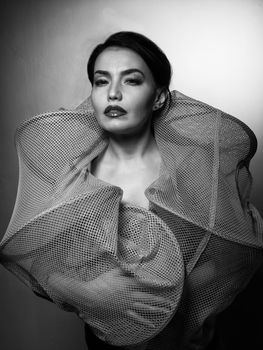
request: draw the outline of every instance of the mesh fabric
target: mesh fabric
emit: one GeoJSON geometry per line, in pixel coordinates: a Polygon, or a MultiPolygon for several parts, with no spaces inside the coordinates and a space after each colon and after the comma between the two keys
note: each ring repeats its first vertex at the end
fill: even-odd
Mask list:
{"type": "Polygon", "coordinates": [[[167,330],[172,330],[172,345],[182,345],[184,349],[193,341],[204,342],[204,325],[207,319],[226,308],[245,286],[262,261],[262,218],[249,201],[251,182],[249,163],[256,150],[256,140],[254,134],[245,124],[231,116],[201,102],[192,99],[174,91],[172,95],[171,104],[154,122],[154,134],[162,159],[162,165],[159,178],[148,187],[145,194],[149,201],[149,210],[122,201],[122,189],[100,180],[90,173],[89,165],[107,146],[107,138],[97,123],[89,99],[75,111],[51,112],[34,117],[27,121],[17,130],[16,139],[20,170],[17,200],[11,220],[0,247],[0,262],[37,293],[49,298],[63,309],[86,315],[86,321],[97,335],[106,342],[120,346],[126,346],[146,342],[146,349],[158,349],[163,338],[168,336],[167,330]],[[69,289],[60,294],[50,281],[50,275],[59,286],[61,276],[73,285],[78,281],[85,282],[88,289],[97,288],[97,298],[104,308],[92,308],[69,289]],[[122,294],[113,293],[115,302],[110,304],[106,293],[100,293],[100,286],[116,272],[134,281],[132,287],[125,287],[122,294]],[[126,311],[132,294],[137,291],[141,296],[147,295],[148,311],[143,310],[135,303],[132,310],[140,317],[129,318],[126,311]]]}

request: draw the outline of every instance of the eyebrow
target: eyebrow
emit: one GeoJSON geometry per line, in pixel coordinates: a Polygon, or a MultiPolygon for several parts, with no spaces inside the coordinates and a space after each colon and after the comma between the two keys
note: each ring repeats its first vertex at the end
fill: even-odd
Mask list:
{"type": "MultiPolygon", "coordinates": [[[[140,70],[135,68],[130,68],[132,69],[128,69],[121,72],[121,74],[122,76],[131,74],[132,73],[139,73],[144,77],[145,77],[144,73],[140,70]]],[[[94,75],[97,74],[103,75],[110,76],[110,72],[109,72],[105,70],[98,70],[94,72],[94,75]]]]}

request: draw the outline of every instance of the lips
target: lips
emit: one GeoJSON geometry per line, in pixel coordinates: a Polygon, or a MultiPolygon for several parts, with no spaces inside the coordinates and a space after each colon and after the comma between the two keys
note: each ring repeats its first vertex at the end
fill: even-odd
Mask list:
{"type": "Polygon", "coordinates": [[[119,117],[127,113],[127,111],[122,108],[121,107],[116,105],[117,106],[112,105],[110,106],[109,106],[105,109],[104,114],[109,117],[119,117]]]}

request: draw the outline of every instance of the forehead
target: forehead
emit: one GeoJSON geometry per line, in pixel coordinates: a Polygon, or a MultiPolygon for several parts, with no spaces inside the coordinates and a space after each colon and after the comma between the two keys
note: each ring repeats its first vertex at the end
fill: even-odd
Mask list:
{"type": "Polygon", "coordinates": [[[128,48],[112,47],[107,48],[97,57],[94,68],[94,71],[98,70],[105,70],[110,72],[113,71],[120,71],[135,68],[142,70],[145,74],[151,74],[150,70],[145,62],[140,55],[128,48]]]}

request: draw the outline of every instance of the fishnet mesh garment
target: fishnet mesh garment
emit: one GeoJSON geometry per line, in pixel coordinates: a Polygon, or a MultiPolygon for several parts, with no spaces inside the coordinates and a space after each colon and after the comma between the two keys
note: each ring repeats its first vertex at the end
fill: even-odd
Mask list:
{"type": "MultiPolygon", "coordinates": [[[[185,350],[193,341],[206,342],[204,334],[200,331],[208,318],[224,309],[245,286],[262,261],[262,219],[256,210],[249,202],[251,179],[249,171],[249,162],[256,150],[256,139],[251,130],[237,119],[201,102],[195,100],[173,91],[171,105],[155,121],[154,127],[155,137],[163,162],[159,178],[144,192],[149,201],[149,210],[130,204],[122,204],[122,189],[97,179],[89,171],[89,164],[107,147],[107,139],[97,123],[89,100],[76,111],[52,112],[35,117],[24,123],[17,131],[16,140],[20,169],[19,184],[16,205],[7,231],[1,243],[0,262],[36,292],[51,299],[63,309],[87,315],[87,321],[97,335],[106,342],[117,345],[130,345],[148,341],[147,349],[165,349],[163,339],[167,339],[165,347],[182,346],[185,350]],[[135,281],[136,287],[126,288],[123,295],[115,294],[116,302],[113,307],[89,311],[89,306],[68,289],[68,297],[53,290],[49,276],[57,276],[57,285],[61,276],[74,286],[74,280],[86,282],[92,290],[94,283],[98,286],[110,273],[116,269],[135,281]],[[143,312],[134,306],[134,311],[149,323],[127,318],[126,309],[133,289],[151,296],[148,302],[153,311],[143,312]]],[[[108,301],[104,293],[98,294],[100,303],[107,305],[108,301]]]]}

